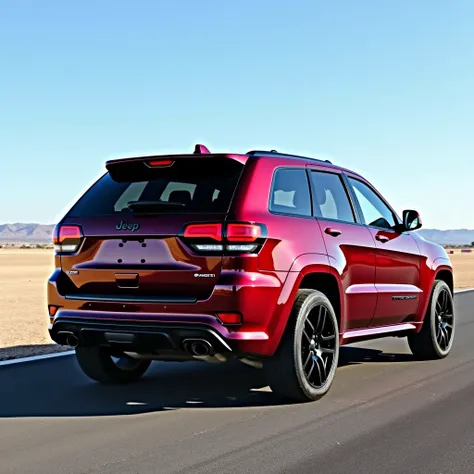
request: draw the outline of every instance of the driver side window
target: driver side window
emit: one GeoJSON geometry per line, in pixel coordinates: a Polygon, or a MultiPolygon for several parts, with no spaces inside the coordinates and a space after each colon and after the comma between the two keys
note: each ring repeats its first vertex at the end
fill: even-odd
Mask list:
{"type": "Polygon", "coordinates": [[[374,191],[368,186],[360,181],[349,177],[349,181],[359,203],[366,225],[388,229],[392,229],[397,223],[392,212],[374,191]]]}

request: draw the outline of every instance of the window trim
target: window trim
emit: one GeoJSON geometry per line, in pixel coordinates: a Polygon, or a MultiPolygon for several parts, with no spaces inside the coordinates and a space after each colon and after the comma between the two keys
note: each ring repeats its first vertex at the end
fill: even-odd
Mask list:
{"type": "Polygon", "coordinates": [[[306,168],[302,167],[294,166],[277,166],[273,171],[270,190],[268,197],[267,209],[270,214],[274,215],[310,219],[314,219],[314,213],[311,184],[307,172],[306,168]],[[274,189],[276,173],[282,170],[297,170],[301,171],[306,174],[310,204],[310,214],[306,215],[280,212],[272,210],[271,207],[274,189]]]}
{"type": "Polygon", "coordinates": [[[336,171],[308,167],[308,178],[310,183],[312,204],[313,212],[313,217],[318,220],[324,220],[341,223],[353,225],[364,225],[360,218],[358,211],[354,205],[351,194],[348,189],[344,177],[344,173],[336,171]],[[317,216],[314,211],[315,205],[313,200],[313,196],[315,193],[314,187],[315,185],[311,177],[310,173],[321,173],[330,174],[338,176],[341,182],[342,187],[344,190],[350,207],[353,214],[354,221],[351,222],[339,219],[335,219],[322,216],[317,216]]]}
{"type": "Polygon", "coordinates": [[[388,228],[367,224],[364,217],[359,201],[356,195],[350,180],[351,179],[360,183],[366,186],[375,194],[390,211],[395,222],[395,225],[400,225],[400,219],[399,217],[392,207],[370,183],[358,177],[349,174],[345,174],[347,181],[347,185],[349,186],[350,192],[353,197],[361,219],[362,224],[369,228],[371,228],[388,232],[398,233],[395,228],[388,228]]]}

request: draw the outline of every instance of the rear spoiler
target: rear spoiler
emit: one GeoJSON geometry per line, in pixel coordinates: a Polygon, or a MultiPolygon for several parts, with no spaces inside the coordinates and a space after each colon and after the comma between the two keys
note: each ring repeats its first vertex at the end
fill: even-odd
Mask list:
{"type": "Polygon", "coordinates": [[[174,174],[175,170],[181,175],[199,172],[200,169],[205,168],[206,173],[210,173],[215,166],[222,171],[223,167],[232,172],[243,166],[250,157],[246,155],[232,154],[213,154],[203,145],[196,145],[194,154],[156,155],[116,159],[107,161],[105,166],[114,181],[136,181],[150,179],[150,173],[156,176],[157,172],[161,176],[170,174],[174,174]]]}

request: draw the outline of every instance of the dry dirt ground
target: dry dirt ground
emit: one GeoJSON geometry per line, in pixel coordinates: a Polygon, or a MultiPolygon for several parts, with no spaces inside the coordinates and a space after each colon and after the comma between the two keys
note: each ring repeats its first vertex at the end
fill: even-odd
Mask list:
{"type": "MultiPolygon", "coordinates": [[[[48,353],[66,349],[51,343],[47,332],[48,320],[46,309],[46,282],[53,269],[53,259],[51,250],[38,250],[0,249],[0,360],[9,359],[24,356],[48,353]]],[[[458,251],[450,256],[455,270],[455,288],[474,288],[474,252],[470,254],[462,254],[458,251]]]]}

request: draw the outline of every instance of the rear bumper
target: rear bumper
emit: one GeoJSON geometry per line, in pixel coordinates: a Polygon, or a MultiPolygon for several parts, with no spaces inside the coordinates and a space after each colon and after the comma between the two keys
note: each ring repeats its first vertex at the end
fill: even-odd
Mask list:
{"type": "Polygon", "coordinates": [[[76,336],[80,345],[95,345],[117,347],[124,350],[153,354],[185,353],[185,345],[188,340],[206,340],[210,345],[214,353],[233,353],[232,349],[224,339],[213,328],[196,325],[165,325],[157,323],[144,323],[140,324],[127,322],[109,322],[93,320],[66,318],[59,318],[50,329],[51,339],[60,344],[65,344],[67,336],[72,333],[76,336]]]}
{"type": "Polygon", "coordinates": [[[140,352],[147,352],[156,353],[173,351],[178,352],[183,351],[185,341],[189,339],[203,339],[209,342],[216,353],[239,353],[238,341],[268,341],[268,336],[265,332],[233,331],[221,325],[215,317],[204,315],[193,315],[125,314],[101,313],[100,316],[96,313],[85,311],[71,311],[63,310],[57,315],[49,329],[51,338],[59,344],[65,344],[67,333],[73,333],[82,345],[112,345],[140,352]]]}
{"type": "MultiPolygon", "coordinates": [[[[74,332],[80,344],[92,344],[109,345],[114,334],[118,334],[123,346],[137,352],[181,351],[185,338],[201,338],[210,342],[217,352],[245,355],[266,356],[272,355],[278,345],[281,333],[281,325],[286,323],[287,317],[281,313],[287,307],[281,300],[283,289],[287,274],[275,273],[255,273],[233,272],[234,281],[229,281],[229,275],[225,275],[225,281],[221,284],[216,285],[214,292],[208,300],[190,303],[127,301],[99,301],[67,298],[58,292],[56,282],[61,270],[56,270],[48,282],[48,304],[58,308],[54,317],[50,319],[50,334],[52,339],[59,344],[65,344],[65,335],[60,333],[74,332]],[[237,312],[242,315],[243,323],[237,327],[224,326],[216,316],[221,312],[237,312]]],[[[116,340],[113,345],[121,345],[116,340]]]]}

